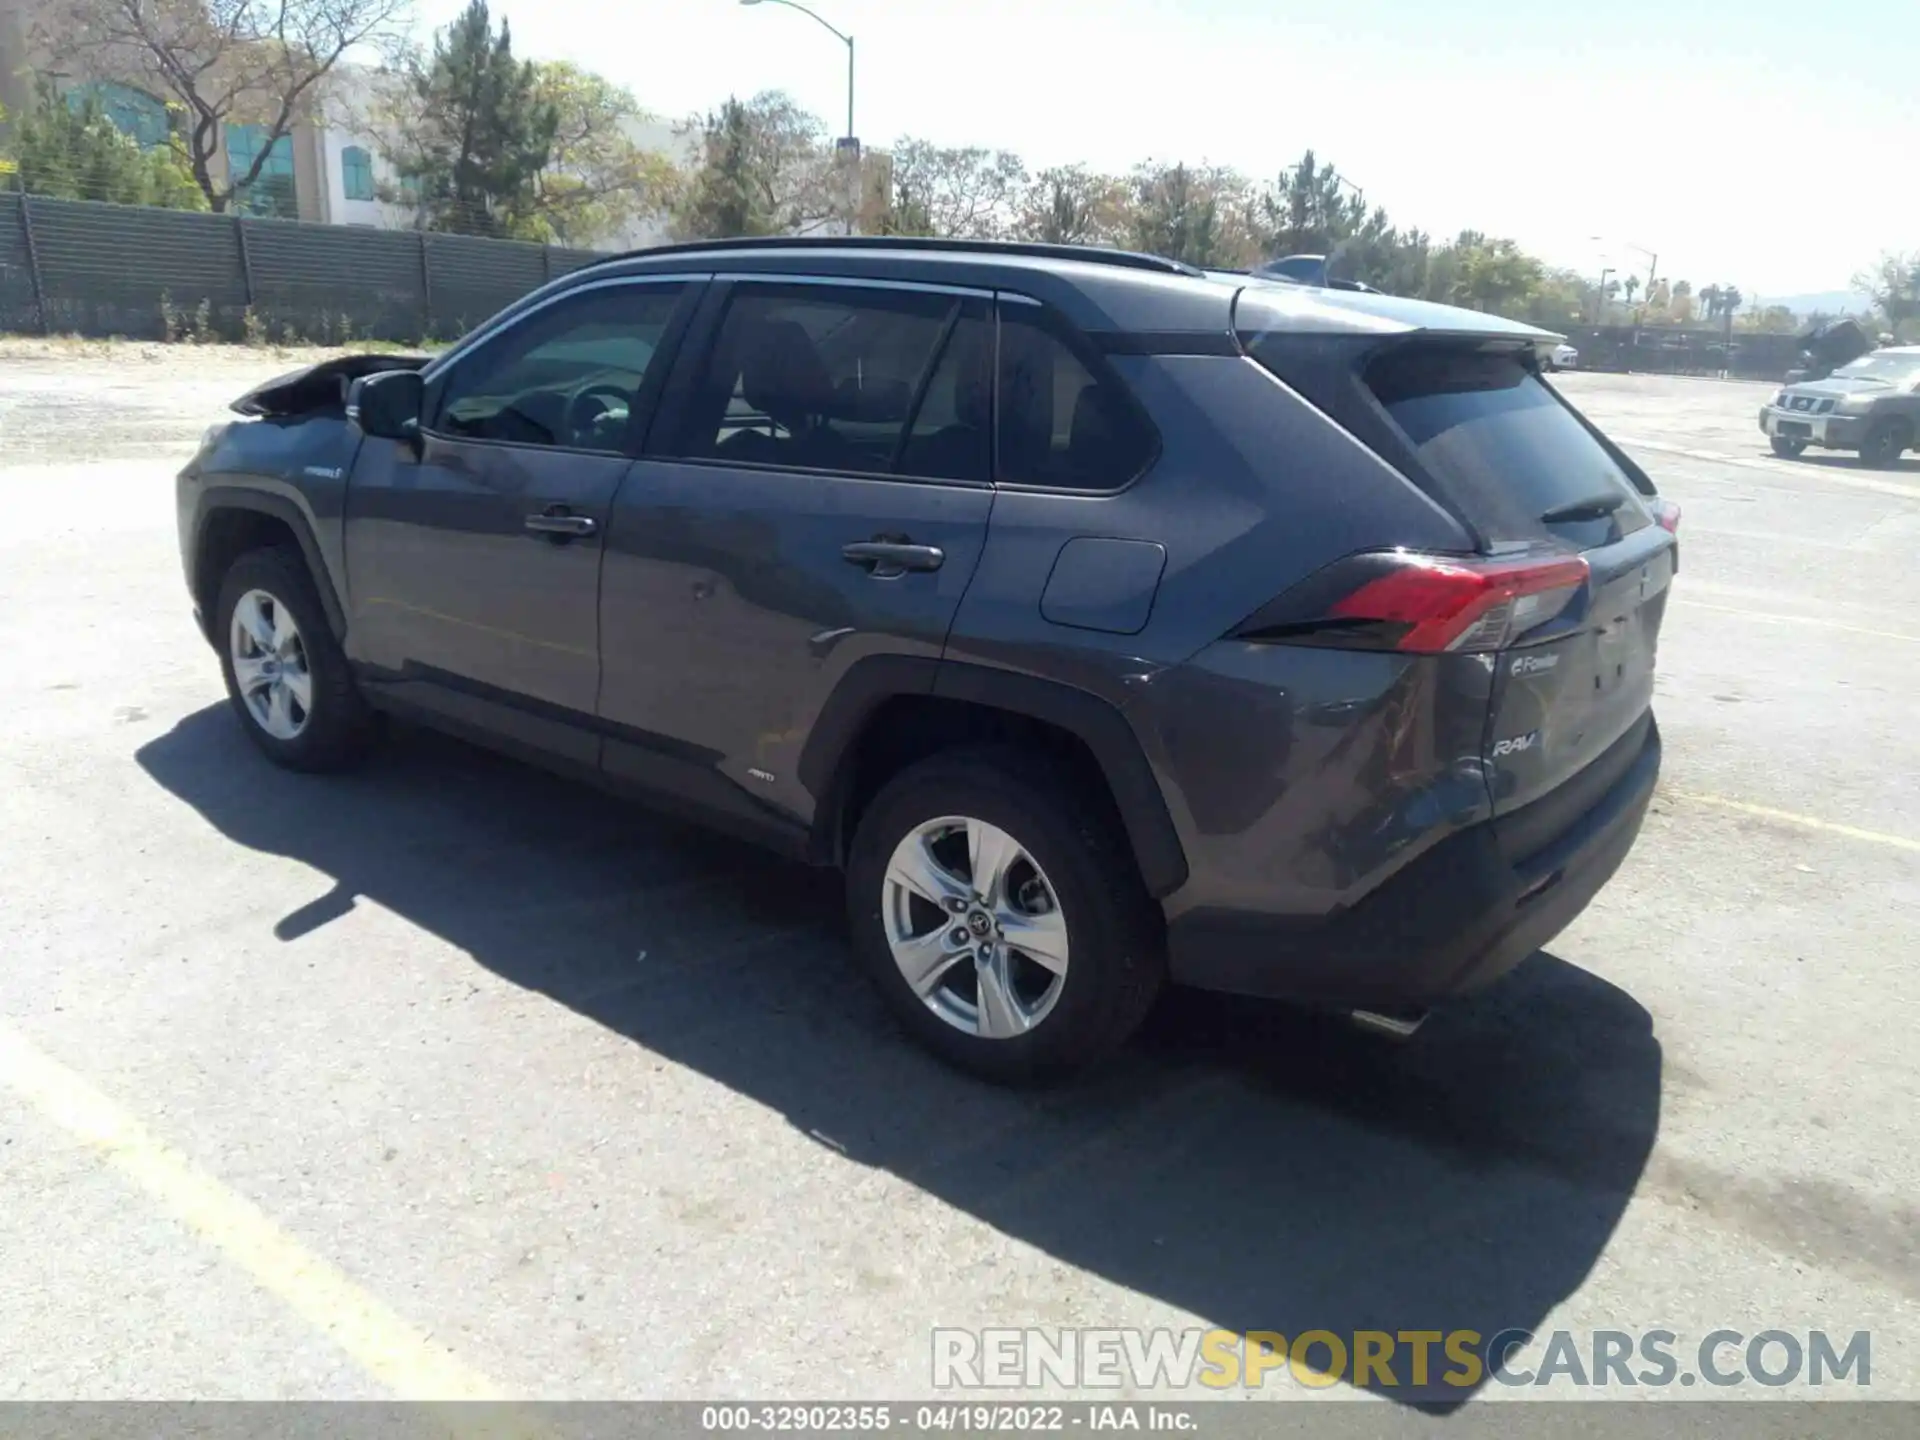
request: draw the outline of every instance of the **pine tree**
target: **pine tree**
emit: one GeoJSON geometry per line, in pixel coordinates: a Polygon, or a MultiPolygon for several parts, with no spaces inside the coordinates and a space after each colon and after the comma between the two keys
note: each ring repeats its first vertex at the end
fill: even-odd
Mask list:
{"type": "Polygon", "coordinates": [[[704,162],[694,178],[683,212],[682,229],[698,237],[730,237],[770,234],[778,228],[774,219],[759,202],[753,179],[754,135],[745,105],[731,96],[705,123],[704,162]]]}
{"type": "Polygon", "coordinates": [[[704,121],[700,164],[685,183],[672,214],[672,233],[686,239],[804,233],[845,210],[846,171],[836,169],[833,155],[822,143],[820,122],[780,92],[764,92],[744,101],[731,97],[704,121]]]}
{"type": "Polygon", "coordinates": [[[436,38],[432,57],[410,77],[409,87],[414,123],[394,159],[405,191],[419,206],[425,228],[488,236],[512,236],[525,226],[537,205],[537,177],[550,158],[559,115],[551,104],[541,101],[536,66],[513,57],[509,24],[503,19],[496,36],[485,0],[471,0],[464,12],[436,38]]]}

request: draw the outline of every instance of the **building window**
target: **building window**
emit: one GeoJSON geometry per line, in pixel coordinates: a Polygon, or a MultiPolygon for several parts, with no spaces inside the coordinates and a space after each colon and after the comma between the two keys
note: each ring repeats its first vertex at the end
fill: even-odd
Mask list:
{"type": "Polygon", "coordinates": [[[351,145],[341,152],[341,164],[344,199],[354,201],[374,201],[376,197],[371,156],[366,149],[351,145]]]}
{"type": "Polygon", "coordinates": [[[95,81],[74,86],[66,92],[67,103],[77,114],[91,101],[103,117],[143,148],[166,146],[170,138],[171,126],[164,104],[153,96],[128,86],[110,81],[95,81]]]}
{"type": "MultiPolygon", "coordinates": [[[[236,207],[243,213],[255,216],[292,219],[298,216],[293,160],[290,137],[283,135],[273,141],[256,179],[236,196],[236,207]]],[[[237,182],[248,174],[261,150],[267,143],[267,127],[251,124],[226,126],[226,142],[230,178],[237,182]]]]}

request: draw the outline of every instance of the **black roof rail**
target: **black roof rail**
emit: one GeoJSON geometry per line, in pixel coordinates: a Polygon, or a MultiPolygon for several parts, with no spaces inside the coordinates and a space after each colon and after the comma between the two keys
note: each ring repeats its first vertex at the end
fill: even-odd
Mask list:
{"type": "Polygon", "coordinates": [[[1198,277],[1205,273],[1196,266],[1161,256],[1098,246],[1015,241],[954,239],[939,237],[836,236],[805,235],[725,238],[654,246],[608,255],[593,266],[617,261],[717,251],[763,249],[778,250],[838,249],[1020,256],[1111,265],[1126,268],[1198,277]]]}

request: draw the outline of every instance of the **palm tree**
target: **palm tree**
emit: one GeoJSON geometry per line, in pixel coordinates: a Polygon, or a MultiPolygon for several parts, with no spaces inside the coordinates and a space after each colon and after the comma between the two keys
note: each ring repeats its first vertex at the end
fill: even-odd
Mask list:
{"type": "Polygon", "coordinates": [[[1623,283],[1626,303],[1631,306],[1640,283],[1637,276],[1628,276],[1623,283]]]}

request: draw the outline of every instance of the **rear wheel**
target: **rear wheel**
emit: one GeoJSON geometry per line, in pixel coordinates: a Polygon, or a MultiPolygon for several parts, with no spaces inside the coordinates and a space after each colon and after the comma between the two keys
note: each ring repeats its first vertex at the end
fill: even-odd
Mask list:
{"type": "Polygon", "coordinates": [[[251,740],[275,763],[291,769],[317,771],[338,768],[361,757],[373,735],[373,718],[352,678],[344,653],[333,635],[302,558],[288,550],[269,548],[247,552],[234,561],[221,582],[215,615],[224,678],[231,702],[251,740]]]}
{"type": "Polygon", "coordinates": [[[1866,466],[1883,469],[1892,468],[1897,464],[1900,456],[1913,442],[1912,432],[1904,421],[1896,419],[1878,421],[1869,429],[1859,452],[1861,462],[1866,466]]]}
{"type": "Polygon", "coordinates": [[[1163,921],[1102,807],[1017,750],[985,746],[942,754],[905,770],[882,789],[860,819],[846,873],[854,949],[903,1026],[927,1048],[964,1071],[1001,1083],[1043,1083],[1081,1070],[1119,1047],[1144,1019],[1159,991],[1165,971],[1163,921]]]}
{"type": "Polygon", "coordinates": [[[1772,436],[1770,444],[1774,455],[1786,458],[1798,458],[1807,447],[1807,441],[1780,436],[1772,436]]]}

